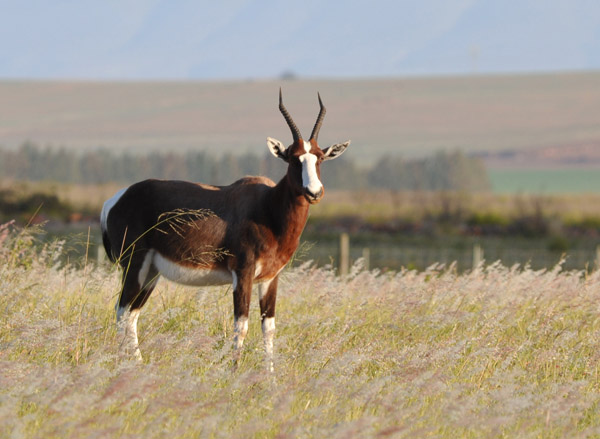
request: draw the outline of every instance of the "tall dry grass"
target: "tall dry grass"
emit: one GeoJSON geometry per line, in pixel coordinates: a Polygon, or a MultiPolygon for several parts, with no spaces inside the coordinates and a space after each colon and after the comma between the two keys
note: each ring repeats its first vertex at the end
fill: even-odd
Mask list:
{"type": "Polygon", "coordinates": [[[36,248],[31,234],[4,227],[0,232],[0,437],[12,438],[313,437],[432,437],[463,438],[486,437],[596,437],[600,435],[600,318],[600,273],[562,272],[560,266],[548,271],[491,265],[460,275],[451,267],[431,267],[424,272],[408,271],[382,274],[355,266],[349,276],[340,279],[330,268],[314,268],[309,264],[283,273],[277,310],[276,371],[272,376],[264,371],[258,304],[253,302],[250,328],[240,366],[234,371],[231,364],[232,332],[232,309],[230,288],[186,288],[162,281],[140,316],[140,346],[145,358],[143,365],[119,356],[119,342],[114,326],[114,307],[119,285],[116,269],[83,262],[78,267],[59,265],[60,243],[36,248]]]}

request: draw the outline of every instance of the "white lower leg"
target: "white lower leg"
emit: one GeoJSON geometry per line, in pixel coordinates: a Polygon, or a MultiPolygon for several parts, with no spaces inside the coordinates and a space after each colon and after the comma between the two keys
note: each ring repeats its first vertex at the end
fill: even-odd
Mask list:
{"type": "Polygon", "coordinates": [[[128,308],[118,308],[117,315],[117,328],[118,332],[122,338],[122,346],[127,353],[132,353],[137,361],[142,361],[141,351],[140,353],[137,331],[137,323],[140,312],[139,308],[130,312],[128,308]]]}
{"type": "Polygon", "coordinates": [[[242,316],[234,319],[234,360],[236,361],[239,359],[244,340],[248,331],[248,317],[242,316]]]}
{"type": "Polygon", "coordinates": [[[264,346],[267,365],[267,369],[271,372],[275,371],[274,370],[273,361],[273,343],[275,331],[275,320],[274,317],[264,318],[262,321],[262,329],[264,346]]]}

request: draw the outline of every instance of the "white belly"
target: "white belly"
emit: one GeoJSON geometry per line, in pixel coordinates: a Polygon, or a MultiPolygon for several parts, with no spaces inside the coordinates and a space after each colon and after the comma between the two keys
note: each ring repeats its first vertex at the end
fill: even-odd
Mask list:
{"type": "Polygon", "coordinates": [[[229,271],[219,270],[198,269],[181,266],[172,262],[158,253],[154,251],[153,263],[162,276],[174,282],[186,285],[195,286],[228,285],[234,281],[232,275],[229,271]]]}

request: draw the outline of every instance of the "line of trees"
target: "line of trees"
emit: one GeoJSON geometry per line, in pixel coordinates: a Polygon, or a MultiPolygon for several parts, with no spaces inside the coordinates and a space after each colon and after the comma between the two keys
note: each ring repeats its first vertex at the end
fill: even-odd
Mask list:
{"type": "MultiPolygon", "coordinates": [[[[0,149],[0,177],[19,180],[50,181],[83,184],[103,183],[111,181],[129,183],[147,178],[176,179],[204,182],[217,185],[228,184],[245,175],[265,175],[277,181],[285,174],[285,163],[272,157],[268,152],[263,155],[248,153],[241,155],[226,154],[218,156],[202,151],[174,152],[161,153],[155,152],[143,155],[99,149],[79,153],[62,148],[41,148],[31,143],[26,143],[16,149],[0,149]]],[[[348,153],[337,160],[323,164],[322,178],[326,187],[333,189],[366,189],[370,188],[400,190],[450,190],[473,191],[489,190],[490,184],[486,170],[480,159],[467,156],[460,151],[448,152],[439,152],[425,159],[405,159],[395,156],[385,156],[369,167],[359,166],[348,153]]]]}

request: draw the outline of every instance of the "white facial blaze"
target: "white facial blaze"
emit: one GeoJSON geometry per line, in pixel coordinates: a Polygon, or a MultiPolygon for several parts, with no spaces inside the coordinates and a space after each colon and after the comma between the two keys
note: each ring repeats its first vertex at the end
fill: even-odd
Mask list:
{"type": "Polygon", "coordinates": [[[321,192],[323,186],[318,176],[316,166],[317,160],[317,156],[311,153],[310,154],[311,147],[310,143],[305,141],[304,146],[306,153],[300,156],[299,158],[302,165],[302,171],[303,187],[309,191],[310,193],[315,195],[321,192]]]}

